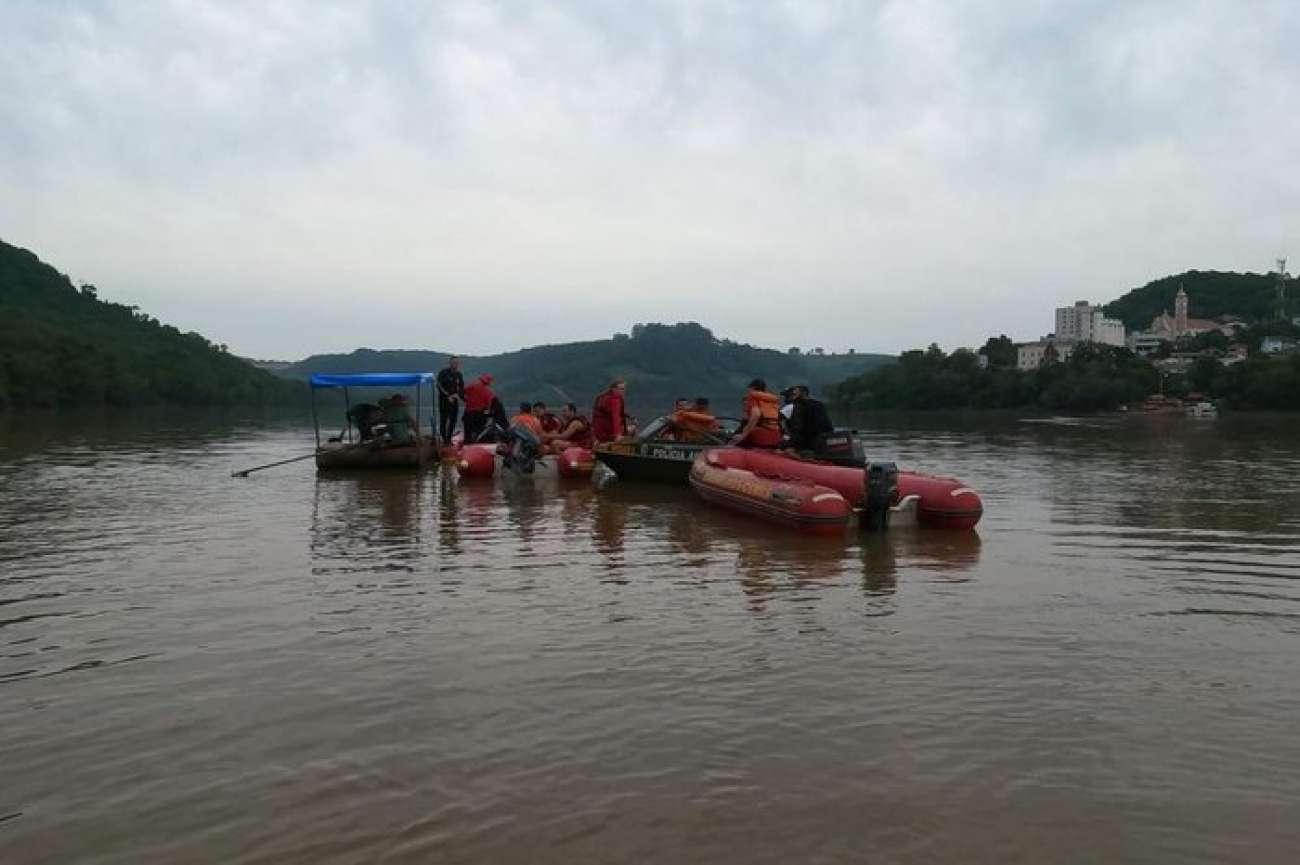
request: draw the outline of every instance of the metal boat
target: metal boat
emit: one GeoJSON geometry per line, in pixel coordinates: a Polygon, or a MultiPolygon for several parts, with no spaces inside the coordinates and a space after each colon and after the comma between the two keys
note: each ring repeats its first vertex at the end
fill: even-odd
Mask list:
{"type": "Polygon", "coordinates": [[[408,373],[313,374],[310,379],[316,445],[315,460],[318,470],[422,467],[437,463],[437,443],[431,435],[422,434],[420,425],[423,385],[429,384],[430,431],[436,428],[432,412],[433,404],[433,373],[408,373]],[[414,388],[415,400],[408,433],[403,441],[393,441],[381,424],[376,428],[379,434],[365,440],[360,440],[360,432],[354,430],[350,415],[352,388],[414,388]],[[329,437],[322,443],[315,391],[320,389],[340,389],[343,395],[345,410],[345,428],[336,436],[329,437]]]}
{"type": "Polygon", "coordinates": [[[692,463],[695,458],[706,449],[725,445],[730,437],[738,430],[740,422],[732,418],[717,418],[721,427],[717,435],[701,436],[699,441],[687,441],[677,440],[674,428],[667,417],[660,417],[651,422],[635,436],[596,445],[593,449],[594,456],[621,480],[646,481],[688,485],[692,463]]]}

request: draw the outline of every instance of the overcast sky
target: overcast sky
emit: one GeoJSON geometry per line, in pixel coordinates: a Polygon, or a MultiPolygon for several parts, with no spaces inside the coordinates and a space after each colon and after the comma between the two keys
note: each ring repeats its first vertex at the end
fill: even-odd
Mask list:
{"type": "Polygon", "coordinates": [[[443,348],[478,354],[542,343],[606,337],[639,321],[696,320],[737,341],[893,352],[936,341],[948,349],[1003,332],[1027,340],[1052,329],[1052,307],[1079,299],[1107,300],[1159,276],[1192,268],[1265,271],[1285,252],[1300,258],[1300,7],[1294,2],[1026,2],[732,2],[384,3],[4,0],[0,77],[0,239],[29,248],[76,280],[249,356],[285,358],[361,346],[443,348]]]}

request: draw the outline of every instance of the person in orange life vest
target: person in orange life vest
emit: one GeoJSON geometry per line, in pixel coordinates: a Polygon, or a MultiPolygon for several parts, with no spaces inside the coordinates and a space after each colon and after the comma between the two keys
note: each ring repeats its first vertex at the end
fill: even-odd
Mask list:
{"type": "Polygon", "coordinates": [[[544,435],[541,422],[535,415],[532,404],[525,402],[520,404],[519,413],[510,419],[509,427],[522,426],[530,430],[536,437],[540,444],[544,435]]]}
{"type": "MultiPolygon", "coordinates": [[[[679,407],[670,418],[671,423],[675,430],[675,440],[686,442],[704,442],[717,441],[719,426],[709,407],[709,400],[704,397],[697,397],[693,405],[686,403],[685,407],[679,407]]],[[[686,402],[682,400],[679,405],[686,402]]]]}
{"type": "Polygon", "coordinates": [[[674,402],[673,408],[671,412],[667,417],[669,422],[665,427],[663,432],[660,437],[667,440],[683,440],[680,435],[681,431],[676,422],[677,419],[681,413],[690,410],[690,401],[683,397],[679,397],[674,402]]]}
{"type": "Polygon", "coordinates": [[[626,381],[617,379],[603,392],[596,397],[593,407],[592,418],[592,429],[594,440],[598,443],[612,441],[621,437],[628,432],[629,423],[625,411],[626,381]]]}
{"type": "Polygon", "coordinates": [[[742,416],[744,425],[738,434],[732,439],[731,444],[743,447],[766,448],[778,448],[781,442],[781,436],[779,408],[780,402],[777,396],[766,391],[766,382],[759,377],[750,382],[742,406],[742,416]]]}
{"type": "Polygon", "coordinates": [[[483,374],[473,383],[465,387],[463,424],[464,428],[464,443],[469,444],[478,440],[487,426],[489,415],[495,395],[490,386],[493,380],[492,374],[483,374]]]}
{"type": "Polygon", "coordinates": [[[548,437],[548,442],[554,452],[561,452],[566,448],[574,446],[588,448],[592,447],[592,430],[590,421],[584,416],[578,413],[575,403],[566,403],[559,418],[560,424],[560,429],[548,437]]]}

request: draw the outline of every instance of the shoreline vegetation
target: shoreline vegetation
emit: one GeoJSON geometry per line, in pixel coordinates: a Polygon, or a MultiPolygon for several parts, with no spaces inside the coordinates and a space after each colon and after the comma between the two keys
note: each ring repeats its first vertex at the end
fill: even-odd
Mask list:
{"type": "Polygon", "coordinates": [[[307,398],[304,384],[285,380],[253,366],[195,332],[182,333],[133,307],[99,300],[94,285],[75,287],[69,279],[29,251],[0,241],[0,411],[95,405],[130,407],[146,405],[207,406],[260,406],[307,398]]]}
{"type": "MultiPolygon", "coordinates": [[[[706,396],[720,407],[736,401],[748,380],[758,375],[778,386],[806,382],[840,412],[1033,410],[1087,414],[1134,406],[1155,392],[1177,398],[1194,392],[1234,410],[1300,410],[1300,353],[1268,358],[1254,349],[1246,359],[1226,365],[1217,335],[1173,347],[1190,358],[1183,373],[1167,373],[1125,349],[1084,343],[1064,362],[1048,362],[1033,371],[1016,369],[1016,346],[1005,336],[990,339],[978,352],[965,348],[946,353],[936,345],[898,355],[767,349],[719,338],[699,323],[640,324],[609,339],[540,346],[484,357],[462,355],[467,376],[492,371],[502,398],[586,402],[614,377],[626,378],[640,405],[670,405],[678,397],[706,396]]],[[[182,332],[131,306],[101,301],[93,284],[77,286],[30,251],[0,241],[0,413],[31,409],[104,406],[114,408],[148,406],[295,408],[308,405],[306,378],[310,372],[381,372],[441,369],[447,351],[360,349],[349,354],[316,355],[299,362],[258,365],[193,332],[182,332]]],[[[1261,276],[1188,272],[1213,289],[1214,307],[1233,307],[1233,285],[1239,285],[1237,308],[1257,310],[1268,287],[1261,276]]],[[[1161,307],[1181,277],[1167,277],[1124,295],[1114,312],[1136,320],[1161,307]]],[[[1288,321],[1249,328],[1248,341],[1267,335],[1298,336],[1300,329],[1288,321]]]]}
{"type": "Polygon", "coordinates": [[[1192,398],[1211,399],[1234,411],[1292,411],[1300,409],[1300,354],[1272,357],[1257,354],[1227,366],[1211,354],[1197,356],[1185,374],[1167,373],[1126,349],[1097,343],[1083,343],[1064,361],[1049,361],[1033,370],[1016,369],[1014,345],[1004,336],[988,343],[1004,343],[1010,354],[1000,344],[992,351],[981,350],[989,360],[982,366],[980,354],[965,348],[946,354],[937,345],[901,353],[898,364],[873,370],[840,383],[829,395],[834,408],[853,412],[892,411],[986,411],[1039,410],[1075,414],[1110,412],[1135,407],[1157,392],[1174,399],[1192,398]]]}

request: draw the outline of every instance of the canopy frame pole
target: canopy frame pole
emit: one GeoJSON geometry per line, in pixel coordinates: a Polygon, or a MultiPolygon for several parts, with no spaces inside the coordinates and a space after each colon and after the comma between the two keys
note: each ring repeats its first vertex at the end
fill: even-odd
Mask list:
{"type": "Polygon", "coordinates": [[[310,388],[311,392],[311,405],[315,439],[316,450],[320,450],[320,433],[316,399],[316,389],[314,386],[310,388]]]}
{"type": "Polygon", "coordinates": [[[345,418],[347,426],[346,429],[347,440],[348,444],[353,444],[352,433],[349,390],[347,386],[344,386],[343,391],[345,402],[345,418]]]}

